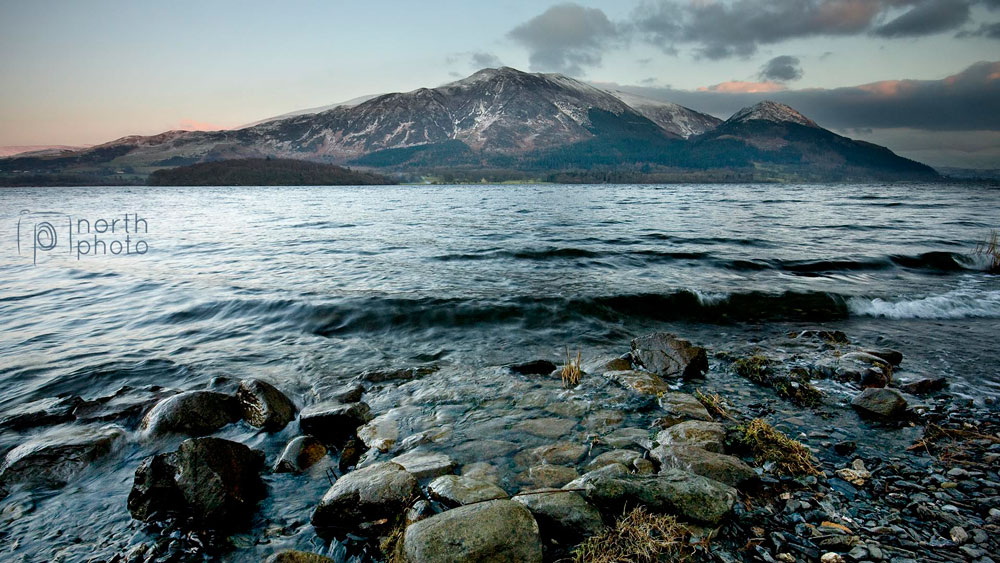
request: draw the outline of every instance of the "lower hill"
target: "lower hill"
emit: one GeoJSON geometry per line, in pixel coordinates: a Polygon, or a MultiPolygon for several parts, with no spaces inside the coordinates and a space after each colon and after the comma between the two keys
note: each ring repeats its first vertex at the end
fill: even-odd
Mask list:
{"type": "Polygon", "coordinates": [[[389,178],[378,174],[357,171],[334,165],[290,159],[266,158],[254,158],[207,162],[154,171],[149,177],[148,184],[155,186],[279,186],[302,185],[383,185],[396,183],[389,178]]]}

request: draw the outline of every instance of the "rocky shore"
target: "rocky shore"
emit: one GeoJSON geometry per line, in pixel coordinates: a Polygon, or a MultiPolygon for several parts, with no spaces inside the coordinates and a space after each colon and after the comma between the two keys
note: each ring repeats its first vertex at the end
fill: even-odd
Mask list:
{"type": "Polygon", "coordinates": [[[429,366],[364,372],[351,379],[321,377],[307,392],[291,393],[277,382],[256,378],[209,381],[201,389],[125,388],[103,398],[55,397],[25,405],[0,417],[0,429],[24,439],[8,447],[0,469],[0,538],[15,550],[18,539],[8,527],[32,512],[35,495],[64,488],[129,451],[138,452],[126,505],[136,530],[112,557],[93,558],[58,539],[36,560],[144,561],[267,560],[277,562],[366,561],[781,561],[993,562],[1000,545],[1000,413],[991,401],[974,402],[950,395],[944,378],[908,371],[901,351],[851,341],[847,334],[817,328],[715,352],[664,332],[638,337],[620,356],[571,358],[561,365],[544,358],[498,367],[429,366]],[[263,518],[264,506],[282,506],[289,491],[324,489],[301,510],[263,518]]]}

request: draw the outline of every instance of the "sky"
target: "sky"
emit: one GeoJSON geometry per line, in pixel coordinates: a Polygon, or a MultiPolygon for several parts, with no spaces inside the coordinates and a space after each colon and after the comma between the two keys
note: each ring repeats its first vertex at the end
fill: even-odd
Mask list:
{"type": "Polygon", "coordinates": [[[558,2],[520,1],[341,1],[173,0],[166,2],[111,0],[0,0],[0,145],[92,145],[132,134],[153,134],[172,129],[205,130],[235,127],[272,116],[373,94],[437,86],[486,67],[504,65],[535,72],[559,72],[595,83],[679,103],[723,118],[754,102],[769,98],[788,103],[826,127],[846,135],[886,145],[901,154],[937,166],[1000,168],[1000,0],[634,0],[558,2]]]}

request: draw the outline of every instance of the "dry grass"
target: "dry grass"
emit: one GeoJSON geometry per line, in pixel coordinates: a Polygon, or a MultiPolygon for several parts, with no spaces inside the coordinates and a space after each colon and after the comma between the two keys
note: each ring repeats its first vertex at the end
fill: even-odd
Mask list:
{"type": "Polygon", "coordinates": [[[728,412],[725,401],[717,394],[710,394],[703,393],[701,389],[696,389],[695,396],[712,416],[724,419],[732,419],[728,412]]]}
{"type": "Polygon", "coordinates": [[[405,560],[402,549],[404,535],[406,526],[405,522],[400,522],[385,536],[380,540],[379,547],[387,563],[403,563],[405,560]]]}
{"type": "Polygon", "coordinates": [[[734,372],[756,384],[773,388],[780,397],[787,399],[800,406],[816,406],[821,402],[823,394],[808,381],[808,374],[803,371],[794,371],[789,375],[781,374],[772,369],[776,362],[759,353],[752,356],[738,359],[732,365],[734,372]]]}
{"type": "Polygon", "coordinates": [[[580,563],[615,563],[622,562],[645,563],[685,560],[692,556],[696,546],[690,542],[690,531],[672,516],[651,514],[642,507],[637,507],[620,518],[613,527],[606,528],[600,533],[589,538],[575,548],[573,552],[573,561],[580,563]]]}
{"type": "Polygon", "coordinates": [[[578,352],[574,361],[570,356],[568,348],[566,350],[566,362],[563,367],[561,372],[561,376],[564,387],[572,387],[578,385],[581,379],[582,371],[581,367],[582,363],[582,352],[578,352]]]}
{"type": "Polygon", "coordinates": [[[733,364],[734,371],[739,375],[755,383],[762,384],[767,382],[767,372],[773,361],[759,353],[752,356],[736,360],[733,364]]]}
{"type": "Polygon", "coordinates": [[[989,467],[977,461],[991,444],[1000,444],[1000,437],[975,430],[967,430],[943,427],[935,424],[929,424],[925,429],[922,438],[909,447],[908,451],[925,451],[930,455],[935,455],[942,463],[980,466],[989,467]]]}
{"type": "Polygon", "coordinates": [[[818,475],[819,471],[815,464],[815,459],[809,449],[804,446],[799,442],[789,438],[762,419],[754,419],[748,423],[737,427],[734,446],[752,456],[758,465],[773,463],[777,473],[787,475],[818,475]]]}
{"type": "Polygon", "coordinates": [[[993,229],[984,241],[980,242],[974,251],[975,254],[985,256],[990,260],[989,273],[1000,273],[1000,234],[997,230],[993,229]]]}

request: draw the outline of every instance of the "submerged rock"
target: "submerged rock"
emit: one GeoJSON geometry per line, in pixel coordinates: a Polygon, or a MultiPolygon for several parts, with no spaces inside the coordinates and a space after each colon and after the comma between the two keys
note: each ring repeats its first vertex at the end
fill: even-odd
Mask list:
{"type": "Polygon", "coordinates": [[[316,528],[335,528],[354,529],[363,523],[392,518],[402,513],[420,493],[417,479],[398,464],[390,462],[380,462],[347,474],[335,482],[325,494],[310,518],[316,528]]]}
{"type": "Polygon", "coordinates": [[[662,429],[689,420],[703,420],[712,422],[712,416],[701,402],[693,395],[687,393],[669,392],[660,396],[660,408],[667,412],[656,422],[662,429]]]}
{"type": "Polygon", "coordinates": [[[450,457],[442,453],[414,450],[395,457],[391,461],[400,465],[418,479],[432,478],[452,473],[457,466],[456,462],[450,457]]]}
{"type": "Polygon", "coordinates": [[[529,468],[527,472],[527,481],[537,487],[560,487],[580,476],[575,469],[571,467],[557,465],[541,464],[529,468]]]}
{"type": "Polygon", "coordinates": [[[274,472],[278,473],[287,472],[298,473],[304,471],[316,463],[327,454],[327,449],[321,441],[313,436],[297,436],[288,443],[274,466],[274,472]]]}
{"type": "Polygon", "coordinates": [[[883,418],[891,418],[899,416],[905,413],[908,405],[907,401],[899,391],[889,388],[868,388],[853,398],[851,404],[856,410],[865,415],[883,418]]]}
{"type": "Polygon", "coordinates": [[[708,370],[707,354],[704,348],[692,345],[689,341],[680,339],[670,333],[655,333],[631,340],[631,345],[633,361],[651,372],[663,377],[696,377],[704,375],[708,370]]]}
{"type": "Polygon", "coordinates": [[[86,428],[57,429],[30,440],[14,448],[7,453],[0,467],[0,496],[4,496],[13,484],[24,484],[30,486],[61,487],[66,484],[76,475],[101,458],[109,454],[118,442],[124,438],[125,433],[121,428],[111,426],[98,429],[86,428]]]}
{"type": "Polygon", "coordinates": [[[619,463],[627,467],[631,467],[636,459],[642,458],[642,454],[633,450],[617,449],[600,454],[588,463],[584,468],[585,472],[593,471],[614,463],[619,463]]]}
{"type": "Polygon", "coordinates": [[[556,489],[546,489],[545,492],[535,491],[514,496],[512,500],[525,505],[536,519],[542,537],[546,539],[556,539],[562,543],[575,544],[585,538],[601,531],[604,525],[600,512],[579,494],[575,492],[556,489]]]}
{"type": "Polygon", "coordinates": [[[529,510],[521,504],[510,500],[497,500],[455,508],[409,526],[406,530],[403,541],[403,553],[405,560],[411,563],[433,562],[438,563],[480,561],[538,563],[542,561],[543,552],[538,525],[529,510]]]}
{"type": "Polygon", "coordinates": [[[600,508],[614,514],[620,514],[627,506],[642,505],[652,512],[674,514],[681,518],[712,525],[717,524],[730,513],[737,498],[736,489],[717,481],[678,469],[667,469],[656,475],[606,475],[598,476],[583,483],[584,496],[600,508]]]}
{"type": "Polygon", "coordinates": [[[934,377],[925,377],[910,381],[898,383],[898,388],[903,392],[915,395],[925,395],[933,392],[942,390],[947,384],[947,379],[942,376],[936,376],[934,377]]]}
{"type": "Polygon", "coordinates": [[[43,426],[53,425],[76,419],[74,412],[76,408],[84,402],[80,396],[72,396],[42,399],[16,406],[6,412],[0,419],[0,429],[21,430],[43,426]]]}
{"type": "Polygon", "coordinates": [[[300,427],[303,432],[313,435],[328,444],[340,445],[357,435],[358,428],[372,419],[370,408],[366,403],[362,402],[344,404],[332,402],[324,402],[304,408],[300,414],[300,427]]]}
{"type": "Polygon", "coordinates": [[[509,498],[507,493],[495,484],[477,480],[467,476],[445,475],[434,479],[428,486],[428,492],[432,498],[450,506],[456,506],[470,504],[489,500],[509,498]]]}
{"type": "Polygon", "coordinates": [[[159,454],[146,459],[136,471],[134,483],[128,499],[128,508],[133,517],[142,521],[160,521],[172,519],[189,525],[229,530],[248,523],[254,512],[257,502],[266,496],[266,488],[259,475],[264,463],[263,453],[236,442],[217,438],[206,437],[184,440],[175,452],[159,454]]]}
{"type": "Polygon", "coordinates": [[[250,425],[272,432],[279,431],[295,418],[296,408],[290,399],[271,384],[258,379],[248,379],[240,382],[236,396],[242,408],[242,416],[250,425]]]}
{"type": "Polygon", "coordinates": [[[229,424],[240,420],[242,412],[239,402],[232,396],[212,391],[189,391],[166,398],[155,405],[143,418],[140,429],[145,436],[154,437],[174,433],[198,436],[212,433],[229,424]]]}
{"type": "Polygon", "coordinates": [[[506,366],[512,373],[523,375],[551,375],[557,368],[556,364],[547,360],[535,360],[517,364],[513,364],[506,366]]]}
{"type": "Polygon", "coordinates": [[[265,563],[335,563],[335,560],[315,553],[292,550],[286,550],[274,554],[265,559],[265,563]]]}
{"type": "Polygon", "coordinates": [[[570,442],[558,442],[553,444],[538,447],[518,454],[517,460],[524,465],[528,465],[541,462],[557,465],[571,464],[575,464],[582,460],[588,450],[586,445],[570,442]]]}
{"type": "Polygon", "coordinates": [[[604,376],[637,393],[648,395],[659,395],[670,392],[669,384],[662,378],[652,373],[639,370],[628,370],[624,371],[605,372],[604,376]]]}

